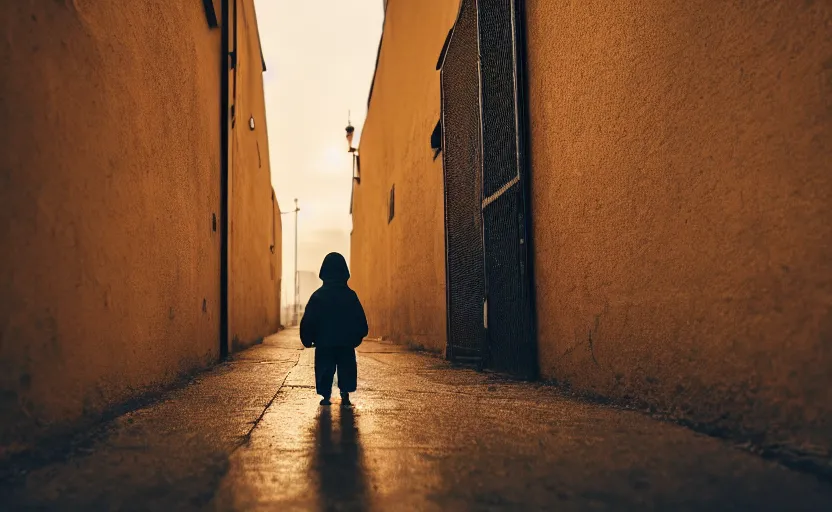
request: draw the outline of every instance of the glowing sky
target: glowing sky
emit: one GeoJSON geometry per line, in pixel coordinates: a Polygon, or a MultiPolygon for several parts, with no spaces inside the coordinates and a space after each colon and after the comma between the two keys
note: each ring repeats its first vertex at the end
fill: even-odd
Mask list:
{"type": "MultiPolygon", "coordinates": [[[[298,197],[300,210],[298,221],[298,269],[317,271],[326,253],[337,250],[349,258],[351,163],[345,138],[348,111],[352,112],[352,123],[356,128],[356,146],[366,113],[367,100],[383,23],[383,1],[377,0],[255,0],[258,23],[267,70],[264,76],[272,181],[282,211],[293,210],[293,199],[298,197]]],[[[283,305],[291,303],[294,266],[294,214],[283,216],[283,305]]]]}

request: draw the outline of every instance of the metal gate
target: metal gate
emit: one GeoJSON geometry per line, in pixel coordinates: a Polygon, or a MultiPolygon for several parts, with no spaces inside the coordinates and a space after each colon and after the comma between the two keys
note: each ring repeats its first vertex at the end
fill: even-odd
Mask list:
{"type": "Polygon", "coordinates": [[[526,378],[534,378],[537,371],[528,238],[525,120],[521,63],[519,57],[523,52],[516,0],[464,1],[446,52],[442,69],[443,114],[445,140],[446,214],[448,286],[449,357],[457,359],[459,340],[477,339],[482,366],[526,378]],[[479,312],[477,330],[472,321],[460,322],[460,311],[472,316],[475,310],[479,312]],[[459,116],[459,109],[470,109],[471,102],[477,102],[477,115],[459,116]],[[454,146],[466,140],[466,154],[454,146]],[[477,203],[476,214],[470,203],[475,199],[477,203]],[[467,180],[464,186],[455,183],[462,178],[467,180]],[[461,294],[458,286],[464,283],[466,289],[461,294]],[[462,230],[471,230],[462,236],[456,235],[462,230]],[[469,41],[473,30],[476,43],[469,41]]]}
{"type": "Polygon", "coordinates": [[[462,0],[457,21],[449,37],[441,73],[443,153],[445,196],[447,327],[447,354],[449,359],[461,362],[480,362],[485,339],[483,304],[485,295],[481,195],[482,188],[479,86],[476,0],[462,0]]]}

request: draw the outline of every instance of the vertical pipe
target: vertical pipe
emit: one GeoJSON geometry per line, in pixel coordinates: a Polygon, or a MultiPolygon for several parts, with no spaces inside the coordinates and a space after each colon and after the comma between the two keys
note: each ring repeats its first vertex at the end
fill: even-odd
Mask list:
{"type": "Polygon", "coordinates": [[[273,190],[271,196],[272,218],[272,239],[271,250],[272,254],[275,254],[276,248],[276,220],[275,216],[276,210],[276,200],[275,195],[273,190]]]}
{"type": "MultiPolygon", "coordinates": [[[[483,107],[483,79],[481,39],[482,31],[479,0],[473,0],[477,23],[476,33],[477,37],[477,66],[479,98],[479,113],[480,165],[477,171],[480,176],[480,193],[479,204],[482,205],[485,198],[485,156],[484,125],[485,119],[483,107]]],[[[488,296],[489,292],[487,250],[486,243],[487,238],[485,229],[486,221],[484,209],[481,205],[480,211],[482,251],[484,294],[481,307],[483,311],[482,326],[484,334],[481,339],[480,356],[477,369],[480,371],[491,364],[491,352],[490,333],[488,329],[488,296]]]]}
{"type": "Polygon", "coordinates": [[[297,197],[295,200],[295,231],[294,258],[294,315],[296,325],[299,321],[299,290],[298,267],[298,214],[299,210],[297,197]]]}
{"type": "Polygon", "coordinates": [[[221,118],[220,167],[220,302],[220,319],[219,348],[220,360],[228,357],[229,319],[229,300],[228,293],[229,271],[229,197],[228,190],[229,168],[229,126],[230,122],[229,111],[229,52],[230,30],[229,24],[230,0],[222,0],[221,7],[221,22],[220,89],[221,118]]]}
{"type": "Polygon", "coordinates": [[[451,326],[451,301],[450,284],[449,259],[448,214],[447,155],[446,131],[445,104],[446,103],[444,81],[445,80],[444,69],[440,69],[440,115],[442,127],[442,152],[443,174],[443,217],[444,239],[445,285],[445,297],[446,337],[445,358],[452,361],[454,357],[451,326]]]}
{"type": "Polygon", "coordinates": [[[532,171],[531,160],[531,130],[528,75],[528,51],[526,5],[524,0],[514,0],[512,4],[512,12],[514,23],[515,86],[516,102],[516,119],[521,193],[523,199],[521,203],[523,218],[522,228],[525,240],[522,256],[526,267],[526,275],[524,280],[526,296],[525,304],[528,308],[526,321],[528,326],[527,339],[528,361],[526,378],[532,381],[540,377],[537,334],[536,285],[534,270],[534,248],[531,176],[532,171]]]}

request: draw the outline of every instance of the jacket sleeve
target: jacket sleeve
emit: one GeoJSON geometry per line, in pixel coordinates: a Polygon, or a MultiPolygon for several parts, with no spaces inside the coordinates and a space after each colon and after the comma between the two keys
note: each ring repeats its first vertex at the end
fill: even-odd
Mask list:
{"type": "Polygon", "coordinates": [[[368,335],[369,330],[365,312],[361,303],[356,294],[355,296],[354,304],[355,310],[355,337],[356,335],[355,348],[362,344],[364,338],[368,335]]]}
{"type": "Polygon", "coordinates": [[[300,335],[301,341],[304,347],[309,348],[313,347],[315,343],[316,330],[317,324],[317,302],[314,294],[310,299],[307,305],[303,316],[300,323],[300,335]]]}

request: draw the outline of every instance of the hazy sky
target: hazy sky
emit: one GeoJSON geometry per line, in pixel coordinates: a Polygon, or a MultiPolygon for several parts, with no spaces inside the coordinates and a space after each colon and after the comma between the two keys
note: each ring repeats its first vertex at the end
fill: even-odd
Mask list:
{"type": "MultiPolygon", "coordinates": [[[[298,269],[316,271],[327,252],[339,251],[349,259],[351,160],[345,138],[348,111],[352,112],[352,123],[356,128],[356,145],[366,114],[367,100],[383,23],[383,0],[255,0],[258,23],[267,71],[264,76],[272,181],[282,211],[293,210],[295,197],[299,199],[298,236],[298,269]]],[[[291,303],[294,278],[294,214],[283,215],[283,304],[291,303]]]]}

